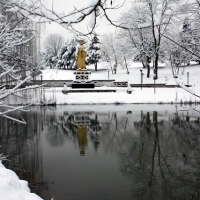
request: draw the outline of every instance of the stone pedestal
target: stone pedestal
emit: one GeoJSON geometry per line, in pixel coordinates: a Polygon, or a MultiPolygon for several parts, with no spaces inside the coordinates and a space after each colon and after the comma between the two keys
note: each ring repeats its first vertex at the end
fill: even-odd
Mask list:
{"type": "Polygon", "coordinates": [[[71,86],[73,89],[76,88],[94,88],[95,86],[95,84],[93,83],[88,83],[82,82],[84,83],[72,83],[71,86]]]}
{"type": "Polygon", "coordinates": [[[75,79],[74,83],[75,82],[79,82],[77,83],[84,82],[89,82],[90,81],[90,77],[91,73],[90,71],[82,70],[78,71],[78,69],[75,73],[74,71],[75,79]]]}
{"type": "Polygon", "coordinates": [[[74,71],[75,79],[74,83],[71,84],[72,88],[93,88],[95,87],[94,83],[91,83],[90,78],[91,72],[86,70],[77,70],[75,73],[74,71]]]}

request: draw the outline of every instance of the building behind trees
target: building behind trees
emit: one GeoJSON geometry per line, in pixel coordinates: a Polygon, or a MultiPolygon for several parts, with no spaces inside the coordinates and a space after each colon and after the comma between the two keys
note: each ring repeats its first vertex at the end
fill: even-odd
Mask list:
{"type": "MultiPolygon", "coordinates": [[[[38,60],[38,56],[40,51],[40,43],[39,34],[42,26],[32,22],[20,14],[16,12],[12,12],[12,6],[11,2],[7,0],[0,1],[0,19],[1,23],[0,28],[0,35],[2,36],[0,40],[0,61],[4,63],[4,66],[0,70],[1,73],[10,67],[16,65],[15,69],[17,70],[17,76],[20,76],[22,80],[28,75],[32,75],[34,71],[38,71],[39,64],[38,60]]],[[[10,75],[5,75],[7,76],[1,78],[1,83],[5,83],[7,84],[13,82],[14,78],[10,75]]]]}

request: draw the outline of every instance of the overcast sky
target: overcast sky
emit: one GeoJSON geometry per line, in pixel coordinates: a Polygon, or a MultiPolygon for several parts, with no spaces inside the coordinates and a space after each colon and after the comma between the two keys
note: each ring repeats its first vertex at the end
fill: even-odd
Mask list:
{"type": "MultiPolygon", "coordinates": [[[[56,12],[61,13],[66,13],[73,10],[75,6],[77,8],[81,8],[86,5],[88,5],[84,2],[91,2],[94,0],[43,0],[48,8],[53,8],[56,12]]],[[[45,28],[42,33],[41,38],[42,43],[43,43],[45,39],[49,34],[56,33],[62,34],[63,36],[66,40],[71,37],[72,37],[73,34],[68,31],[60,25],[53,23],[46,23],[45,28]]],[[[98,22],[98,27],[96,30],[97,34],[101,34],[101,35],[108,32],[114,32],[115,28],[108,23],[105,19],[99,19],[98,22]]],[[[126,1],[122,7],[116,10],[110,10],[109,13],[109,17],[114,20],[116,20],[120,17],[120,13],[122,13],[125,11],[130,7],[132,0],[126,0],[126,1]]],[[[114,6],[115,5],[119,5],[124,1],[120,0],[112,0],[114,6]]],[[[87,23],[80,23],[78,28],[81,30],[81,28],[86,27],[87,23]]]]}

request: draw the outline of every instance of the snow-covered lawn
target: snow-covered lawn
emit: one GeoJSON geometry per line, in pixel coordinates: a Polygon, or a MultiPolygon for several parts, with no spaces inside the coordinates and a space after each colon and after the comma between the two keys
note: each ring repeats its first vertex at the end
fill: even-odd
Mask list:
{"type": "MultiPolygon", "coordinates": [[[[136,84],[141,83],[141,73],[140,69],[142,69],[143,77],[143,83],[154,83],[153,76],[153,69],[151,65],[151,69],[150,78],[147,78],[146,75],[147,72],[145,68],[144,70],[141,63],[132,63],[129,67],[129,74],[127,74],[127,70],[120,67],[117,70],[117,74],[112,74],[110,67],[108,63],[99,63],[98,66],[98,71],[94,71],[94,66],[91,65],[86,68],[92,72],[90,80],[102,80],[111,79],[117,81],[128,81],[132,84],[136,84]]],[[[43,79],[46,80],[74,80],[75,76],[73,74],[74,71],[70,70],[51,69],[47,68],[43,71],[43,79]]],[[[158,74],[158,80],[156,80],[156,84],[157,83],[175,84],[175,81],[172,75],[171,69],[163,63],[159,63],[158,74]]],[[[185,69],[185,73],[182,75],[181,71],[178,76],[182,81],[185,81],[185,85],[187,82],[187,72],[191,73],[190,74],[190,80],[192,84],[197,77],[200,72],[200,67],[198,64],[197,66],[195,62],[190,64],[192,65],[191,66],[185,69]]]]}
{"type": "MultiPolygon", "coordinates": [[[[136,88],[132,89],[132,94],[127,94],[126,90],[128,89],[124,88],[118,88],[117,87],[116,92],[112,92],[84,93],[69,93],[66,95],[62,93],[62,88],[57,88],[53,90],[51,89],[46,89],[45,91],[46,95],[46,103],[50,103],[54,101],[50,101],[54,99],[55,99],[57,105],[58,104],[131,104],[148,103],[146,104],[153,103],[176,103],[196,101],[198,99],[194,97],[191,94],[180,88],[174,89],[176,88],[166,88],[168,89],[156,88],[155,91],[155,95],[154,92],[154,88],[142,88],[142,91],[140,88],[136,88]]],[[[106,89],[110,89],[112,88],[104,87],[102,88],[106,89]]]]}
{"type": "MultiPolygon", "coordinates": [[[[135,103],[166,103],[195,102],[200,100],[200,99],[192,95],[186,91],[181,88],[154,88],[141,88],[132,88],[132,94],[127,94],[127,88],[118,87],[112,88],[107,87],[96,87],[96,89],[116,89],[116,92],[96,93],[69,93],[65,96],[62,92],[62,88],[46,88],[42,95],[33,96],[30,103],[36,104],[40,104],[41,99],[47,103],[55,102],[57,104],[102,104],[135,103]]],[[[183,85],[188,84],[192,86],[188,89],[197,94],[200,95],[200,81],[199,77],[200,73],[200,66],[193,62],[190,67],[186,68],[184,74],[180,72],[177,79],[174,79],[170,68],[161,63],[158,72],[158,80],[156,80],[156,83],[164,83],[170,85],[176,85],[176,80],[183,85]]],[[[141,84],[141,71],[142,67],[141,63],[133,63],[129,68],[129,75],[127,74],[126,69],[119,68],[117,71],[117,74],[112,74],[107,63],[100,63],[98,67],[98,71],[94,71],[94,67],[89,65],[88,69],[92,72],[90,80],[104,80],[111,79],[117,81],[127,81],[131,84],[141,84]]],[[[48,68],[43,71],[43,80],[74,80],[73,70],[48,69],[48,68]]],[[[151,74],[150,78],[146,78],[146,69],[142,71],[143,75],[143,83],[154,83],[153,76],[153,68],[151,68],[151,74]]]]}

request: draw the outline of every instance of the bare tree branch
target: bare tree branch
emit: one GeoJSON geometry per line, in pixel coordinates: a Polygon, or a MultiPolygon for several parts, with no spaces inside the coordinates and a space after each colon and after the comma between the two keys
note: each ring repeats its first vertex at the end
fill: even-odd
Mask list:
{"type": "Polygon", "coordinates": [[[186,51],[190,52],[190,53],[198,58],[200,58],[200,56],[188,49],[178,43],[172,39],[165,35],[163,35],[163,37],[169,40],[177,45],[186,51]]]}
{"type": "Polygon", "coordinates": [[[87,35],[92,33],[96,26],[96,20],[98,17],[102,17],[101,11],[103,12],[103,16],[107,19],[110,24],[115,26],[116,27],[127,29],[127,27],[119,25],[115,23],[109,18],[108,14],[108,10],[111,10],[118,9],[123,6],[126,0],[123,1],[121,5],[113,6],[108,6],[108,1],[106,0],[99,0],[95,3],[93,5],[85,6],[84,8],[80,9],[74,7],[74,10],[66,14],[59,14],[52,9],[51,10],[47,8],[42,4],[41,0],[39,0],[40,4],[40,8],[38,5],[32,6],[31,7],[25,4],[16,3],[18,2],[13,3],[13,8],[8,9],[11,11],[20,12],[22,16],[23,16],[37,23],[50,22],[55,22],[70,30],[75,31],[79,34],[81,33],[71,26],[73,26],[73,24],[77,24],[85,20],[86,17],[89,16],[94,17],[94,22],[91,28],[87,34],[82,33],[81,35],[87,35]]]}

